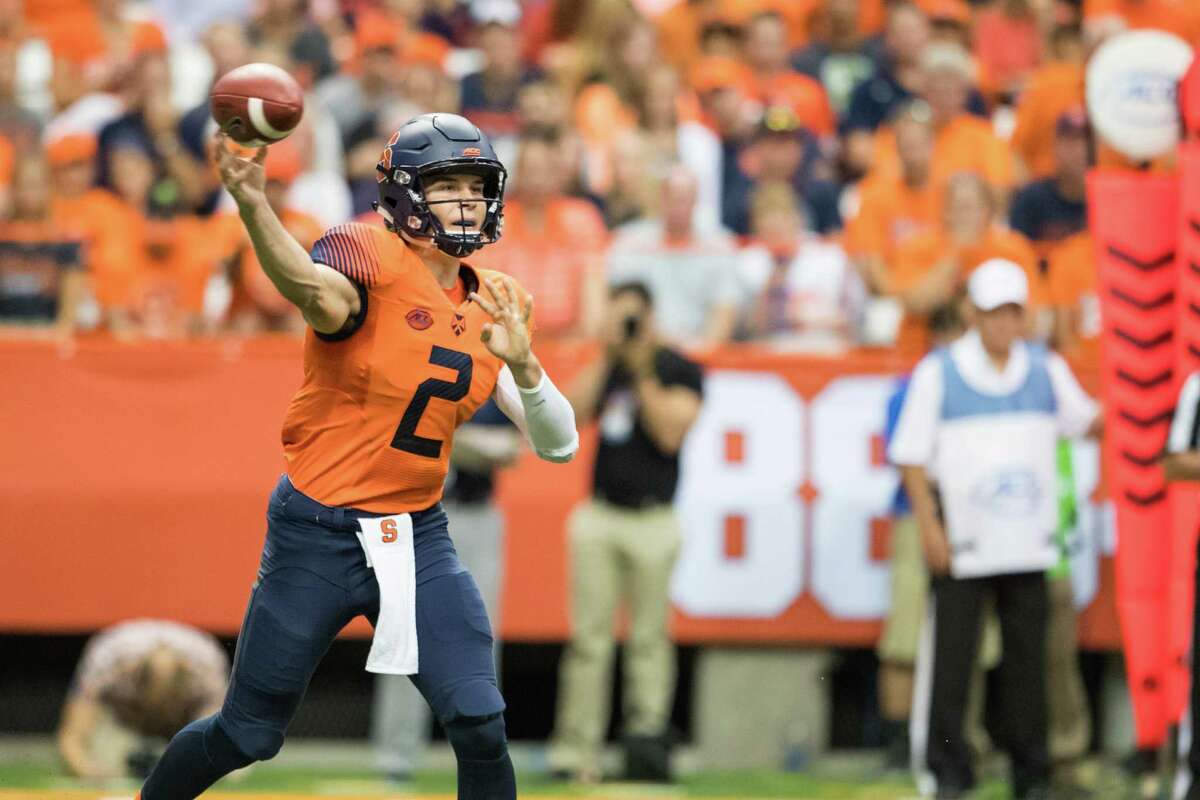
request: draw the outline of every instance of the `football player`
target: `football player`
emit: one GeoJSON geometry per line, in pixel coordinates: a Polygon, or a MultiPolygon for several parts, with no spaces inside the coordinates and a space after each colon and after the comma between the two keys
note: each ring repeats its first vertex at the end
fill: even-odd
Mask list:
{"type": "MultiPolygon", "coordinates": [[[[190,724],[175,737],[141,790],[140,800],[179,800],[196,797],[223,775],[276,754],[312,674],[337,633],[358,614],[380,622],[381,586],[404,577],[375,571],[368,559],[371,519],[383,525],[383,542],[395,541],[397,527],[411,524],[417,667],[411,678],[442,723],[458,760],[458,798],[505,800],[517,797],[493,661],[492,631],[477,587],[456,556],[440,501],[454,430],[491,396],[521,430],[541,458],[567,462],[579,447],[573,411],[531,352],[531,299],[506,275],[470,267],[461,260],[501,235],[506,174],[485,135],[464,117],[448,114],[426,114],[408,122],[391,137],[378,164],[379,204],[387,229],[355,223],[332,227],[308,253],[287,233],[264,198],[264,147],[248,160],[229,152],[220,133],[216,150],[222,182],[233,196],[264,272],[307,320],[303,381],[287,412],[281,435],[288,469],[269,499],[266,543],[237,646],[229,690],[219,713],[190,724]]],[[[374,670],[407,674],[404,668],[374,670]]]]}

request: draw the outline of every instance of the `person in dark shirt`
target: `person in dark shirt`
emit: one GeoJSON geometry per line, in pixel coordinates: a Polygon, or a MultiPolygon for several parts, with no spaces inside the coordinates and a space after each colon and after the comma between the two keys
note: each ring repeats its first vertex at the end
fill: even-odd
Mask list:
{"type": "Polygon", "coordinates": [[[817,18],[812,41],[792,57],[792,67],[796,71],[821,81],[836,112],[840,115],[846,114],[849,104],[850,94],[856,86],[873,76],[883,58],[881,36],[866,37],[858,29],[859,0],[829,0],[817,18]]]}
{"type": "MultiPolygon", "coordinates": [[[[860,83],[851,91],[847,108],[841,119],[840,131],[845,143],[845,165],[851,176],[859,176],[869,168],[875,149],[874,135],[877,129],[893,118],[900,108],[918,95],[924,74],[921,64],[926,47],[931,41],[930,21],[918,5],[907,0],[901,0],[890,6],[884,36],[882,59],[874,75],[860,83]]],[[[986,104],[976,87],[971,87],[965,110],[978,116],[987,116],[986,104]]]]}
{"type": "Polygon", "coordinates": [[[463,77],[460,86],[460,112],[473,120],[492,137],[516,135],[519,126],[518,99],[521,88],[539,78],[541,72],[524,64],[521,59],[520,10],[515,4],[502,6],[481,6],[485,11],[492,10],[491,15],[478,18],[477,45],[484,54],[484,68],[463,77]],[[511,14],[506,15],[500,10],[511,7],[511,14]]]}
{"type": "Polygon", "coordinates": [[[883,39],[882,60],[871,77],[861,82],[851,91],[846,109],[841,118],[841,132],[845,141],[847,166],[853,174],[861,174],[869,166],[874,147],[873,135],[876,129],[891,117],[896,108],[915,95],[921,76],[920,57],[929,39],[929,23],[921,9],[911,2],[901,2],[890,7],[883,39]]]}
{"type": "Polygon", "coordinates": [[[573,630],[560,669],[559,705],[549,756],[551,769],[585,783],[600,779],[599,758],[608,724],[615,611],[622,599],[628,600],[631,627],[626,646],[625,702],[626,778],[669,780],[666,734],[675,681],[675,656],[669,633],[669,581],[680,546],[680,534],[672,503],[679,475],[679,456],[685,435],[701,411],[702,369],[679,353],[660,344],[654,328],[651,294],[643,283],[626,283],[613,287],[603,335],[605,347],[602,357],[584,369],[569,395],[581,425],[597,419],[600,432],[593,477],[592,497],[575,510],[569,523],[572,572],[573,630]]]}
{"type": "Polygon", "coordinates": [[[1063,113],[1057,120],[1055,130],[1055,173],[1052,177],[1032,182],[1018,191],[1014,197],[1010,212],[1010,226],[1034,242],[1044,259],[1049,246],[1087,228],[1086,185],[1086,174],[1089,164],[1089,131],[1086,113],[1082,108],[1074,108],[1063,113]]]}
{"type": "Polygon", "coordinates": [[[114,189],[113,178],[109,171],[110,153],[120,147],[134,145],[149,155],[155,166],[155,182],[169,185],[169,191],[179,195],[188,208],[200,205],[212,188],[205,164],[195,159],[182,141],[178,117],[171,104],[169,65],[163,53],[145,52],[136,57],[128,91],[128,112],[101,127],[98,135],[97,168],[97,184],[103,188],[114,189]]]}
{"type": "Polygon", "coordinates": [[[722,202],[722,224],[736,235],[750,234],[750,199],[755,188],[764,177],[785,178],[804,201],[806,216],[814,233],[822,235],[838,231],[843,227],[839,209],[840,188],[831,178],[831,168],[824,158],[814,136],[801,126],[793,111],[785,106],[775,106],[766,109],[749,142],[741,145],[732,141],[723,142],[724,160],[722,202]]]}

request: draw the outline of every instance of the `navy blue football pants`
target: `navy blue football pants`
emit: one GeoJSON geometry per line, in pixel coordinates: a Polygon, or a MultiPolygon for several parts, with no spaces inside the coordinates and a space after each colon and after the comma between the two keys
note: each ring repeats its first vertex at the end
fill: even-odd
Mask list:
{"type": "MultiPolygon", "coordinates": [[[[220,713],[187,726],[175,737],[143,788],[142,800],[176,800],[194,797],[226,773],[257,760],[270,759],[277,753],[313,673],[338,632],[357,615],[365,615],[374,625],[379,609],[379,587],[355,534],[358,518],[378,514],[325,506],[298,491],[284,475],[272,494],[267,512],[268,528],[257,577],[238,640],[230,685],[220,713]]],[[[493,639],[483,601],[473,580],[460,563],[448,533],[448,518],[440,505],[412,514],[416,568],[416,603],[419,673],[410,677],[443,725],[459,760],[459,798],[506,800],[516,795],[502,717],[505,705],[498,689],[493,660],[493,639]]]]}

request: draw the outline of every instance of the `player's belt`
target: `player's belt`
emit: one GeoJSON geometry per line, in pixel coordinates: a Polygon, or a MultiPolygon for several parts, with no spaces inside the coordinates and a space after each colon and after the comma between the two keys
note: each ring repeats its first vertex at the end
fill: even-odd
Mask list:
{"type": "MultiPolygon", "coordinates": [[[[321,526],[334,531],[356,533],[361,530],[357,520],[364,517],[374,517],[389,516],[385,513],[368,511],[346,507],[333,507],[327,506],[302,493],[291,484],[290,479],[285,477],[292,493],[285,503],[284,510],[286,515],[312,521],[321,526]]],[[[422,511],[412,512],[414,522],[427,513],[439,510],[440,503],[422,511]]]]}

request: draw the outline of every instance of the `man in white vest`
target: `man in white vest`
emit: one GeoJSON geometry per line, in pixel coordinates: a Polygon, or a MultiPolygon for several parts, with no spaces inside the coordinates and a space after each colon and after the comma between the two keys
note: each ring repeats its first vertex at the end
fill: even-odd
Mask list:
{"type": "Polygon", "coordinates": [[[899,466],[921,531],[922,545],[931,575],[932,680],[921,685],[920,666],[914,712],[914,746],[927,742],[923,765],[933,774],[939,798],[961,798],[976,785],[971,750],[963,729],[969,680],[976,653],[985,598],[993,596],[1001,627],[1003,658],[1000,667],[1003,741],[1011,756],[1014,794],[1018,799],[1047,797],[1050,767],[1047,749],[1046,650],[1047,591],[1043,573],[1059,559],[1055,533],[1058,522],[1056,444],[1060,436],[1074,437],[1099,431],[1098,406],[1081,388],[1062,357],[1022,338],[1029,287],[1023,268],[1007,260],[993,259],[976,268],[967,284],[972,329],[953,344],[929,354],[917,365],[888,454],[899,466]],[[928,730],[923,728],[922,705],[927,712],[928,730]]]}

